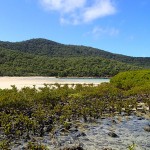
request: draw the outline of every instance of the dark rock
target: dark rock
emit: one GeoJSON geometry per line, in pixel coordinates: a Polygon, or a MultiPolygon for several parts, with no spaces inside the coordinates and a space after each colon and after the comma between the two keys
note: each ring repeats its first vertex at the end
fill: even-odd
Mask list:
{"type": "Polygon", "coordinates": [[[44,129],[42,128],[40,128],[40,136],[41,138],[44,134],[44,129]]]}
{"type": "Polygon", "coordinates": [[[105,117],[101,117],[101,119],[107,119],[105,117]]]}
{"type": "Polygon", "coordinates": [[[143,129],[148,132],[150,132],[150,126],[145,126],[143,129]]]}
{"type": "Polygon", "coordinates": [[[15,135],[11,134],[7,135],[7,138],[10,139],[14,139],[15,137],[15,135]]]}
{"type": "Polygon", "coordinates": [[[68,132],[68,130],[64,128],[60,129],[60,132],[68,132]]]}
{"type": "Polygon", "coordinates": [[[82,147],[78,146],[76,147],[67,147],[60,150],[84,150],[82,147]]]}
{"type": "Polygon", "coordinates": [[[71,135],[71,137],[73,140],[74,141],[79,140],[77,136],[75,135],[71,135]]]}
{"type": "Polygon", "coordinates": [[[77,132],[76,137],[86,136],[87,135],[83,132],[77,132]]]}
{"type": "Polygon", "coordinates": [[[53,124],[53,119],[50,117],[49,116],[48,123],[49,124],[53,124]]]}
{"type": "Polygon", "coordinates": [[[26,138],[29,140],[33,137],[29,134],[27,134],[26,138]]]}
{"type": "Polygon", "coordinates": [[[150,148],[150,144],[145,145],[150,148]]]}
{"type": "Polygon", "coordinates": [[[113,119],[112,122],[112,123],[117,124],[117,121],[113,119]]]}
{"type": "Polygon", "coordinates": [[[81,141],[78,146],[79,147],[84,147],[84,145],[81,141]]]}
{"type": "Polygon", "coordinates": [[[68,130],[71,132],[78,132],[78,129],[74,127],[73,127],[68,130]]]}
{"type": "Polygon", "coordinates": [[[90,127],[88,125],[84,125],[83,127],[84,129],[88,129],[90,127]]]}
{"type": "Polygon", "coordinates": [[[81,140],[83,141],[87,141],[86,142],[91,140],[87,139],[89,138],[83,137],[85,138],[81,140]]]}
{"type": "Polygon", "coordinates": [[[87,135],[83,132],[82,131],[81,136],[85,136],[87,135]]]}
{"type": "Polygon", "coordinates": [[[32,118],[32,113],[34,113],[30,110],[28,110],[26,115],[30,118],[32,118]]]}
{"type": "Polygon", "coordinates": [[[117,134],[113,132],[109,132],[108,135],[112,137],[117,138],[119,136],[117,134]]]}
{"type": "Polygon", "coordinates": [[[50,132],[52,130],[52,126],[50,125],[47,126],[43,128],[45,129],[43,129],[45,133],[46,132],[50,132]]]}
{"type": "Polygon", "coordinates": [[[144,117],[139,117],[138,120],[144,120],[144,117]]]}

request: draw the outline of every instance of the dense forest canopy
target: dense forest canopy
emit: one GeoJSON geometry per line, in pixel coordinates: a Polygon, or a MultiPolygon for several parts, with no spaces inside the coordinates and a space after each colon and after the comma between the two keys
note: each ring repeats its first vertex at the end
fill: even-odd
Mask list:
{"type": "Polygon", "coordinates": [[[63,57],[57,57],[49,58],[51,57],[37,55],[26,53],[10,50],[9,51],[5,49],[0,49],[0,57],[3,59],[0,59],[0,75],[3,76],[7,75],[12,76],[23,76],[21,75],[28,76],[36,75],[41,76],[58,76],[62,77],[67,76],[77,76],[81,77],[85,76],[102,77],[108,77],[113,76],[119,72],[120,71],[131,70],[140,68],[135,66],[130,65],[120,62],[114,60],[110,60],[99,57],[82,57],[84,56],[78,57],[67,57],[69,58],[63,57]]]}
{"type": "Polygon", "coordinates": [[[112,53],[90,47],[83,46],[67,45],[62,44],[52,41],[44,39],[33,39],[29,40],[20,42],[0,42],[0,76],[33,76],[31,75],[44,76],[77,76],[82,77],[86,76],[99,77],[110,77],[115,75],[120,72],[125,71],[132,70],[136,70],[144,68],[150,68],[150,57],[145,58],[141,57],[131,57],[112,53]]]}

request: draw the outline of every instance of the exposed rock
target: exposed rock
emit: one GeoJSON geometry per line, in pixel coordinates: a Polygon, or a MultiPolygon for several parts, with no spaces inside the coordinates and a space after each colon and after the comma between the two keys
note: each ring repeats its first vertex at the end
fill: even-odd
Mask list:
{"type": "Polygon", "coordinates": [[[79,130],[77,128],[73,127],[68,130],[71,132],[77,132],[79,130]]]}
{"type": "Polygon", "coordinates": [[[117,138],[119,136],[117,134],[113,132],[109,132],[108,135],[112,137],[117,138]]]}
{"type": "Polygon", "coordinates": [[[63,128],[59,130],[61,131],[59,132],[67,132],[68,134],[68,130],[64,128],[63,128]]]}
{"type": "Polygon", "coordinates": [[[150,132],[150,126],[145,126],[143,129],[148,132],[150,132]]]}
{"type": "Polygon", "coordinates": [[[143,120],[145,118],[143,117],[139,117],[138,120],[143,120]]]}
{"type": "Polygon", "coordinates": [[[81,147],[80,146],[76,147],[71,147],[60,149],[63,150],[85,150],[81,147]]]}
{"type": "Polygon", "coordinates": [[[43,132],[50,132],[52,129],[52,125],[47,125],[49,126],[45,126],[43,130],[45,131],[43,132]]]}
{"type": "Polygon", "coordinates": [[[87,135],[83,132],[77,132],[76,135],[76,137],[86,136],[87,135]]]}
{"type": "Polygon", "coordinates": [[[113,124],[117,124],[117,121],[113,119],[112,122],[113,124]]]}

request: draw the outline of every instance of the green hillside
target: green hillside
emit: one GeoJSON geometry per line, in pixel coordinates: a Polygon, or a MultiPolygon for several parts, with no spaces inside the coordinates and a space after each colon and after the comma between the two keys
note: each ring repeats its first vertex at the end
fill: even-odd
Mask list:
{"type": "Polygon", "coordinates": [[[82,46],[70,45],[66,45],[62,44],[52,41],[44,39],[40,39],[33,39],[25,41],[19,42],[13,42],[15,43],[9,42],[4,42],[0,41],[0,47],[7,49],[15,50],[27,53],[42,55],[52,57],[78,57],[85,56],[83,57],[92,56],[99,56],[103,58],[110,59],[130,64],[135,65],[146,68],[150,68],[150,58],[148,57],[132,57],[118,54],[114,54],[106,51],[90,47],[82,46]]]}
{"type": "Polygon", "coordinates": [[[121,71],[130,70],[134,70],[139,69],[139,67],[133,66],[120,62],[113,60],[103,59],[105,58],[91,56],[87,57],[82,57],[84,56],[78,57],[51,57],[43,56],[32,54],[21,52],[0,48],[0,76],[33,76],[37,75],[38,76],[68,76],[77,76],[82,77],[87,76],[87,77],[91,76],[96,77],[108,77],[113,76],[119,72],[121,71]]]}
{"type": "Polygon", "coordinates": [[[124,56],[124,55],[115,54],[101,50],[89,47],[83,46],[64,45],[56,42],[44,39],[34,39],[21,42],[0,42],[0,76],[57,76],[64,77],[68,76],[89,77],[110,77],[115,75],[120,72],[125,71],[132,70],[136,70],[144,68],[150,68],[150,58],[140,58],[124,56]]]}

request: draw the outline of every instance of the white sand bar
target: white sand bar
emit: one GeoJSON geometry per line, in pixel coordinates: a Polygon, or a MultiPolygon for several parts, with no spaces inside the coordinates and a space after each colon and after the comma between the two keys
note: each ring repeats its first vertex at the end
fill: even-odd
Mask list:
{"type": "Polygon", "coordinates": [[[97,85],[103,82],[109,82],[109,79],[93,78],[63,78],[47,77],[0,77],[0,89],[11,88],[11,85],[15,85],[18,89],[20,89],[24,87],[33,87],[34,84],[37,88],[45,86],[43,85],[45,84],[56,84],[54,83],[63,84],[92,84],[97,85]]]}

